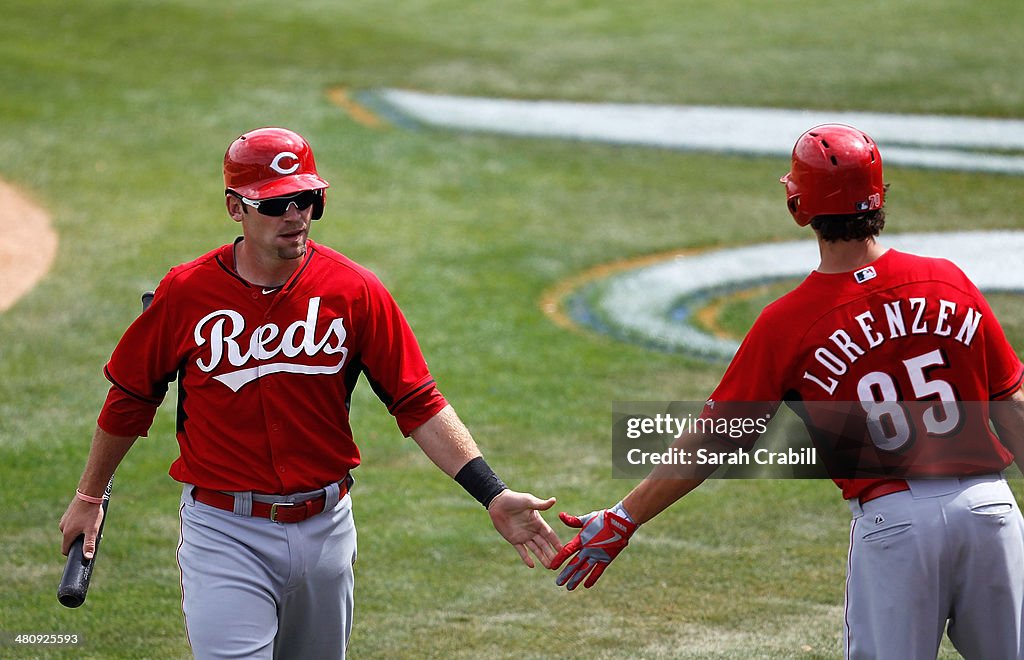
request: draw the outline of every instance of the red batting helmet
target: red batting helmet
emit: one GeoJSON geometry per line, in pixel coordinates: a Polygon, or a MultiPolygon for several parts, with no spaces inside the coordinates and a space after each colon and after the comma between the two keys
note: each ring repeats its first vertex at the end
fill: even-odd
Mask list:
{"type": "Polygon", "coordinates": [[[799,226],[806,226],[815,216],[862,213],[883,208],[885,191],[881,158],[877,145],[868,135],[853,127],[841,124],[824,124],[810,129],[797,140],[793,150],[791,171],[779,180],[786,186],[788,208],[799,226]]]}
{"type": "Polygon", "coordinates": [[[295,132],[282,128],[269,127],[253,130],[242,135],[232,142],[224,156],[224,177],[226,189],[253,200],[284,196],[307,190],[323,190],[329,186],[328,182],[320,178],[317,172],[312,150],[306,140],[295,132]]]}

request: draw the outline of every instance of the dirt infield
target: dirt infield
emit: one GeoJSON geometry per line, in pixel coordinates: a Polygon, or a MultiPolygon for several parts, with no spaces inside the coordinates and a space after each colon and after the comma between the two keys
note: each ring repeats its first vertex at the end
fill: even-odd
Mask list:
{"type": "Polygon", "coordinates": [[[56,255],[58,244],[58,235],[51,225],[49,216],[40,206],[14,187],[0,180],[0,312],[7,310],[33,287],[49,270],[56,255]]]}

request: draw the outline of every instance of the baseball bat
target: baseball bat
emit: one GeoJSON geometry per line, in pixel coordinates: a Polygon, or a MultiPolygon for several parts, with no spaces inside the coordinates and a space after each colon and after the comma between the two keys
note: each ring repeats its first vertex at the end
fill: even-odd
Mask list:
{"type": "MultiPolygon", "coordinates": [[[[98,533],[93,556],[90,560],[84,557],[84,534],[78,536],[70,546],[63,574],[57,592],[58,601],[64,606],[70,608],[76,608],[82,605],[86,599],[96,559],[97,559],[104,526],[107,518],[107,512],[113,481],[112,476],[105,489],[101,506],[104,514],[98,533]]],[[[154,296],[153,292],[147,291],[142,296],[142,306],[143,312],[148,308],[154,296]]]]}
{"type": "Polygon", "coordinates": [[[87,596],[95,562],[98,554],[113,482],[112,477],[104,490],[102,505],[104,516],[100,526],[92,559],[86,559],[83,554],[84,534],[78,536],[69,548],[67,560],[57,593],[58,600],[64,606],[70,608],[77,608],[83,604],[87,596]]]}

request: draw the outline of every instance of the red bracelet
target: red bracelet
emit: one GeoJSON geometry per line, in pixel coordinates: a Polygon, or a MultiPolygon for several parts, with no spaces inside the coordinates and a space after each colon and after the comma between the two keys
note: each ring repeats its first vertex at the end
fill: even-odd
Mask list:
{"type": "Polygon", "coordinates": [[[76,498],[85,502],[93,504],[102,504],[104,500],[103,501],[103,497],[96,497],[84,494],[80,490],[76,488],[76,498]]]}

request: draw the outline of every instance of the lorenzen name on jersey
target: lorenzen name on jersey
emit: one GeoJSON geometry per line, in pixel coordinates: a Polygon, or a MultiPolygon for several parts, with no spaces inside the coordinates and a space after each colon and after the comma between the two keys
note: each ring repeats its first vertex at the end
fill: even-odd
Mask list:
{"type": "Polygon", "coordinates": [[[911,335],[931,335],[949,338],[969,347],[980,325],[982,314],[972,307],[960,307],[954,302],[942,299],[932,300],[922,297],[908,297],[884,303],[877,309],[868,309],[854,316],[857,325],[852,328],[838,328],[828,336],[831,344],[818,347],[813,354],[820,368],[805,371],[803,377],[822,388],[829,395],[833,394],[851,365],[868,352],[881,346],[888,341],[911,335]],[[930,311],[937,306],[938,310],[933,323],[928,321],[930,311]]]}

